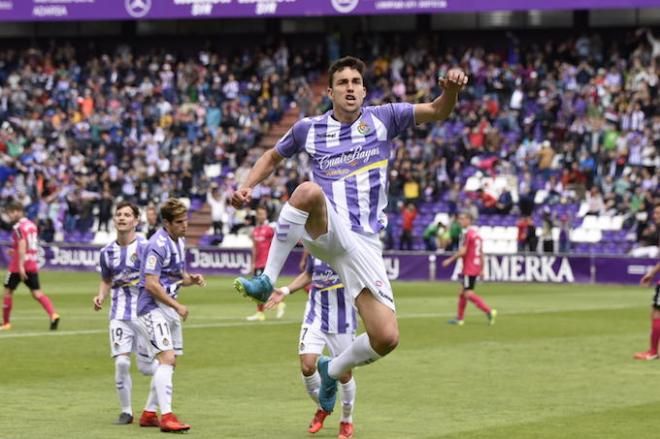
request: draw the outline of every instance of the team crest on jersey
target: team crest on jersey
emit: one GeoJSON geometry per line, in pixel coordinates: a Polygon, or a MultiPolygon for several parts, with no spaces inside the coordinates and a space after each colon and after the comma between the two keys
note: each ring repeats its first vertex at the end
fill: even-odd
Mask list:
{"type": "Polygon", "coordinates": [[[130,259],[131,259],[131,262],[135,263],[137,261],[138,257],[137,253],[133,253],[130,259]]]}
{"type": "Polygon", "coordinates": [[[357,127],[357,131],[362,135],[365,135],[369,133],[370,129],[369,125],[365,124],[367,123],[363,121],[360,121],[357,127]]]}
{"type": "Polygon", "coordinates": [[[151,270],[155,269],[157,261],[157,259],[155,255],[151,255],[147,258],[146,263],[146,269],[151,270]]]}
{"type": "Polygon", "coordinates": [[[163,338],[162,343],[164,346],[168,346],[169,344],[169,340],[167,338],[163,338]]]}
{"type": "Polygon", "coordinates": [[[300,349],[298,350],[302,351],[306,348],[305,347],[304,343],[301,342],[300,345],[300,349]]]}

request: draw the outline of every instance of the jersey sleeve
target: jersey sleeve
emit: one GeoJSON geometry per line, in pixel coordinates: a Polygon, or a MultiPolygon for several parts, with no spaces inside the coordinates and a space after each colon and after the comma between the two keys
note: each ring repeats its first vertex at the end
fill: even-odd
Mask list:
{"type": "Polygon", "coordinates": [[[309,123],[304,118],[303,120],[297,121],[277,143],[275,146],[276,151],[282,156],[288,159],[298,152],[303,148],[309,123]]]}
{"type": "Polygon", "coordinates": [[[112,272],[107,262],[107,253],[103,250],[100,255],[99,262],[100,263],[101,275],[102,279],[106,281],[110,281],[112,278],[112,272]]]}
{"type": "Polygon", "coordinates": [[[157,248],[149,246],[146,251],[144,255],[144,259],[142,263],[145,266],[143,271],[145,275],[155,275],[160,276],[164,262],[166,249],[164,248],[157,248]]]}
{"type": "Polygon", "coordinates": [[[313,273],[314,267],[314,260],[312,256],[310,254],[307,258],[306,265],[306,273],[310,275],[310,277],[313,273]]]}
{"type": "Polygon", "coordinates": [[[374,114],[384,123],[387,131],[389,141],[409,128],[414,126],[414,108],[412,104],[408,103],[392,103],[374,107],[374,114]]]}

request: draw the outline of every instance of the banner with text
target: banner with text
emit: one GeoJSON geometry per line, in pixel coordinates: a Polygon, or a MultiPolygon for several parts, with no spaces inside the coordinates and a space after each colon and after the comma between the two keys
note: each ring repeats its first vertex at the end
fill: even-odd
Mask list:
{"type": "MultiPolygon", "coordinates": [[[[491,282],[599,283],[638,284],[642,275],[656,263],[656,259],[640,258],[543,255],[528,254],[524,255],[486,255],[483,280],[491,282]]],[[[389,280],[427,280],[450,281],[458,280],[462,268],[460,261],[447,269],[440,264],[447,256],[424,253],[385,252],[384,259],[389,280]]],[[[207,248],[188,248],[186,256],[188,271],[214,275],[250,275],[251,262],[251,251],[247,249],[224,249],[207,247],[207,248]]],[[[39,253],[39,265],[41,269],[57,271],[98,271],[98,264],[100,247],[82,245],[52,244],[41,246],[39,253]]],[[[301,251],[293,251],[283,269],[283,275],[295,276],[300,272],[301,251]]],[[[4,242],[0,247],[0,266],[7,267],[10,256],[10,247],[4,242]]]]}
{"type": "Polygon", "coordinates": [[[449,12],[472,12],[506,10],[620,8],[658,7],[658,0],[554,0],[550,1],[530,0],[328,0],[0,0],[0,21],[112,20],[136,20],[242,17],[279,17],[353,15],[438,13],[449,12]]]}

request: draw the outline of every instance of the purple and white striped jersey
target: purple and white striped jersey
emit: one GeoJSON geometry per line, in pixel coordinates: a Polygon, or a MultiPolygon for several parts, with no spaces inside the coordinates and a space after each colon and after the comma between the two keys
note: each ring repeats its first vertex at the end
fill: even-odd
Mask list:
{"type": "Polygon", "coordinates": [[[341,334],[354,333],[357,328],[357,315],[353,303],[353,299],[350,293],[345,290],[337,273],[327,264],[319,259],[309,256],[307,263],[307,271],[312,277],[311,289],[304,314],[303,326],[314,328],[328,334],[341,334]]]}
{"type": "Polygon", "coordinates": [[[403,103],[385,105],[363,107],[361,116],[351,124],[343,124],[332,117],[332,110],[320,116],[301,119],[279,140],[275,147],[277,152],[284,157],[290,157],[303,150],[311,156],[313,164],[313,180],[322,187],[325,194],[339,215],[353,231],[364,234],[375,234],[387,225],[387,217],[384,211],[387,204],[387,171],[393,148],[392,139],[402,132],[414,125],[413,104],[403,103]]]}
{"type": "Polygon", "coordinates": [[[147,240],[139,235],[133,242],[126,246],[120,246],[116,240],[102,248],[100,252],[100,261],[101,275],[104,280],[111,284],[111,305],[109,313],[109,319],[126,320],[134,320],[137,316],[137,306],[139,291],[140,268],[142,256],[147,244],[147,240]]]}
{"type": "Polygon", "coordinates": [[[138,303],[138,315],[142,315],[160,306],[168,309],[172,308],[157,301],[145,288],[145,275],[149,274],[158,276],[161,284],[165,289],[170,297],[176,299],[178,290],[182,282],[185,269],[185,238],[179,238],[176,243],[163,227],[149,239],[143,255],[139,280],[140,292],[138,303]]]}

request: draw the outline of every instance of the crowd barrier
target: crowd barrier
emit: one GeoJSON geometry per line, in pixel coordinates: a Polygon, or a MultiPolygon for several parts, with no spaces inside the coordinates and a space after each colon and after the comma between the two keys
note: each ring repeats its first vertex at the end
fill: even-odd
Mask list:
{"type": "MultiPolygon", "coordinates": [[[[505,255],[486,255],[483,280],[495,282],[588,283],[638,284],[642,275],[656,263],[656,259],[598,255],[548,254],[511,254],[505,255]]],[[[440,253],[387,251],[384,255],[385,263],[390,280],[431,280],[444,281],[457,280],[461,269],[460,263],[447,268],[442,267],[441,263],[449,255],[440,253]]],[[[187,248],[187,267],[189,271],[220,275],[248,275],[251,267],[251,253],[249,249],[224,249],[209,247],[187,248]]],[[[99,246],[65,244],[42,245],[39,254],[39,265],[41,269],[55,271],[98,271],[99,246]]],[[[302,252],[294,250],[283,268],[283,275],[297,275],[302,252]]],[[[0,243],[0,266],[7,266],[9,259],[9,245],[0,243]]]]}

